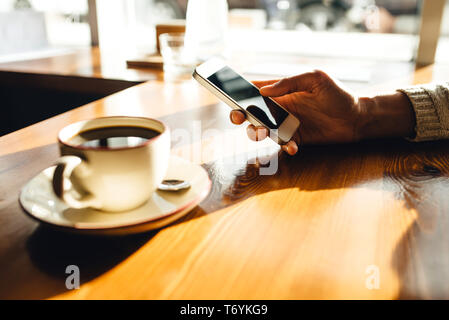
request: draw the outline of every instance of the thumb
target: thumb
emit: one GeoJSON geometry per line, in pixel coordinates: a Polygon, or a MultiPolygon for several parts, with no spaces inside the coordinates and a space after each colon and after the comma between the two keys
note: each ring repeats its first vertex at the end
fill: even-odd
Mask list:
{"type": "Polygon", "coordinates": [[[305,91],[312,91],[315,86],[327,77],[325,73],[321,71],[315,71],[295,76],[282,79],[273,84],[265,86],[260,89],[260,93],[265,96],[273,97],[277,97],[285,95],[291,93],[305,91]]]}

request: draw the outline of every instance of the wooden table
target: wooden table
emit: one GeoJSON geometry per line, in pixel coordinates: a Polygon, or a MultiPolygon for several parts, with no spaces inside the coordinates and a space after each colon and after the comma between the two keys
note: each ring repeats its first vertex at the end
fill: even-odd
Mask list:
{"type": "MultiPolygon", "coordinates": [[[[379,141],[337,146],[306,147],[295,157],[279,156],[278,169],[274,175],[259,175],[260,163],[249,161],[257,153],[277,160],[278,148],[268,140],[259,144],[247,141],[244,127],[235,127],[228,122],[229,109],[194,81],[172,83],[155,80],[135,86],[103,99],[2,137],[0,145],[0,298],[94,299],[98,298],[167,299],[229,299],[449,298],[449,142],[414,144],[401,141],[379,141]],[[164,120],[174,131],[190,133],[191,141],[173,141],[172,153],[203,164],[213,181],[212,193],[201,204],[184,218],[168,227],[144,234],[117,238],[99,238],[66,234],[46,229],[23,214],[18,202],[19,189],[31,178],[43,169],[53,164],[58,155],[56,135],[61,128],[75,121],[110,115],[129,115],[155,117],[164,120]],[[72,264],[79,266],[81,274],[81,289],[68,291],[65,286],[65,267],[72,264]],[[379,277],[378,287],[373,278],[377,273],[379,277]]],[[[375,90],[429,81],[444,76],[430,67],[377,86],[375,90]]]]}
{"type": "Polygon", "coordinates": [[[162,79],[164,74],[159,70],[136,68],[127,68],[126,64],[127,54],[120,52],[102,51],[97,47],[85,48],[74,49],[70,52],[54,56],[44,57],[36,59],[0,63],[0,84],[15,85],[29,85],[47,88],[90,93],[109,94],[149,80],[162,79]]]}

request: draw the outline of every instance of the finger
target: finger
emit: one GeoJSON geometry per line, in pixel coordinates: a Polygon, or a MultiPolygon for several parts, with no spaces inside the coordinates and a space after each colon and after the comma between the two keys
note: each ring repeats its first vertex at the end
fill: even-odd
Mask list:
{"type": "Polygon", "coordinates": [[[253,84],[260,89],[261,88],[265,86],[271,85],[279,81],[281,79],[277,79],[275,80],[268,80],[256,81],[252,81],[253,84]]]}
{"type": "Polygon", "coordinates": [[[269,134],[268,129],[262,126],[257,126],[256,128],[255,126],[256,136],[256,141],[261,141],[268,137],[269,134]]]}
{"type": "Polygon", "coordinates": [[[239,125],[246,121],[246,115],[242,112],[238,110],[232,110],[230,114],[230,118],[231,122],[237,125],[239,125]]]}
{"type": "Polygon", "coordinates": [[[260,141],[265,139],[269,135],[268,131],[269,130],[264,127],[260,126],[257,127],[252,124],[250,124],[247,128],[247,134],[250,139],[254,141],[260,141]]]}
{"type": "Polygon", "coordinates": [[[295,141],[291,140],[281,147],[283,151],[284,151],[290,155],[295,155],[298,151],[298,146],[295,141]]]}
{"type": "Polygon", "coordinates": [[[248,125],[247,130],[247,134],[250,139],[254,141],[257,141],[257,135],[255,127],[253,124],[249,124],[251,125],[248,125]]]}
{"type": "Polygon", "coordinates": [[[316,86],[316,85],[329,79],[329,78],[324,72],[320,71],[315,71],[306,73],[292,77],[284,78],[277,82],[263,87],[260,89],[260,93],[265,96],[273,97],[277,97],[285,95],[291,93],[296,92],[307,91],[311,92],[316,86]]]}

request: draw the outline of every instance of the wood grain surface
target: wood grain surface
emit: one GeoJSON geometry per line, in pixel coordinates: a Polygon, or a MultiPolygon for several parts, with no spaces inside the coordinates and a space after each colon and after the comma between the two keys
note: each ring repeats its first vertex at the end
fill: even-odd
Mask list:
{"type": "MultiPolygon", "coordinates": [[[[229,109],[192,80],[176,83],[150,81],[0,138],[0,298],[77,299],[321,299],[368,299],[449,298],[449,197],[449,142],[414,144],[400,140],[374,141],[348,145],[306,147],[295,158],[279,154],[277,146],[270,142],[254,143],[247,140],[244,127],[235,127],[229,123],[229,109]],[[57,159],[56,135],[61,128],[75,121],[109,115],[130,115],[156,117],[166,122],[175,134],[172,141],[172,153],[202,164],[208,171],[213,183],[212,192],[203,202],[183,219],[165,228],[144,234],[117,238],[90,237],[61,233],[40,226],[23,214],[18,202],[18,191],[28,180],[57,159]],[[65,267],[72,264],[80,266],[81,289],[68,291],[65,286],[65,267]],[[368,285],[372,268],[379,271],[379,286],[374,288],[368,285]],[[261,171],[273,164],[279,166],[273,175],[260,175],[261,171]],[[187,132],[190,139],[180,139],[187,132]]],[[[431,68],[390,80],[390,88],[439,79],[431,68]]]]}
{"type": "Polygon", "coordinates": [[[74,49],[70,53],[36,59],[0,63],[0,71],[46,75],[81,77],[86,78],[116,80],[140,82],[154,79],[163,74],[159,70],[132,68],[127,68],[126,63],[126,59],[130,57],[126,50],[106,51],[101,51],[98,47],[74,49]]]}

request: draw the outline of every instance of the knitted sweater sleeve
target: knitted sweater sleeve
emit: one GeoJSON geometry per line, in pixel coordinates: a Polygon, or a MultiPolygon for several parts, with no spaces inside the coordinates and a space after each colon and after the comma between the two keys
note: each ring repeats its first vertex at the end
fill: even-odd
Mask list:
{"type": "Polygon", "coordinates": [[[410,88],[400,89],[398,91],[405,93],[411,101],[416,117],[416,125],[415,130],[416,134],[414,138],[410,139],[412,141],[420,141],[444,139],[449,139],[449,83],[440,83],[436,84],[422,85],[410,88]]]}

